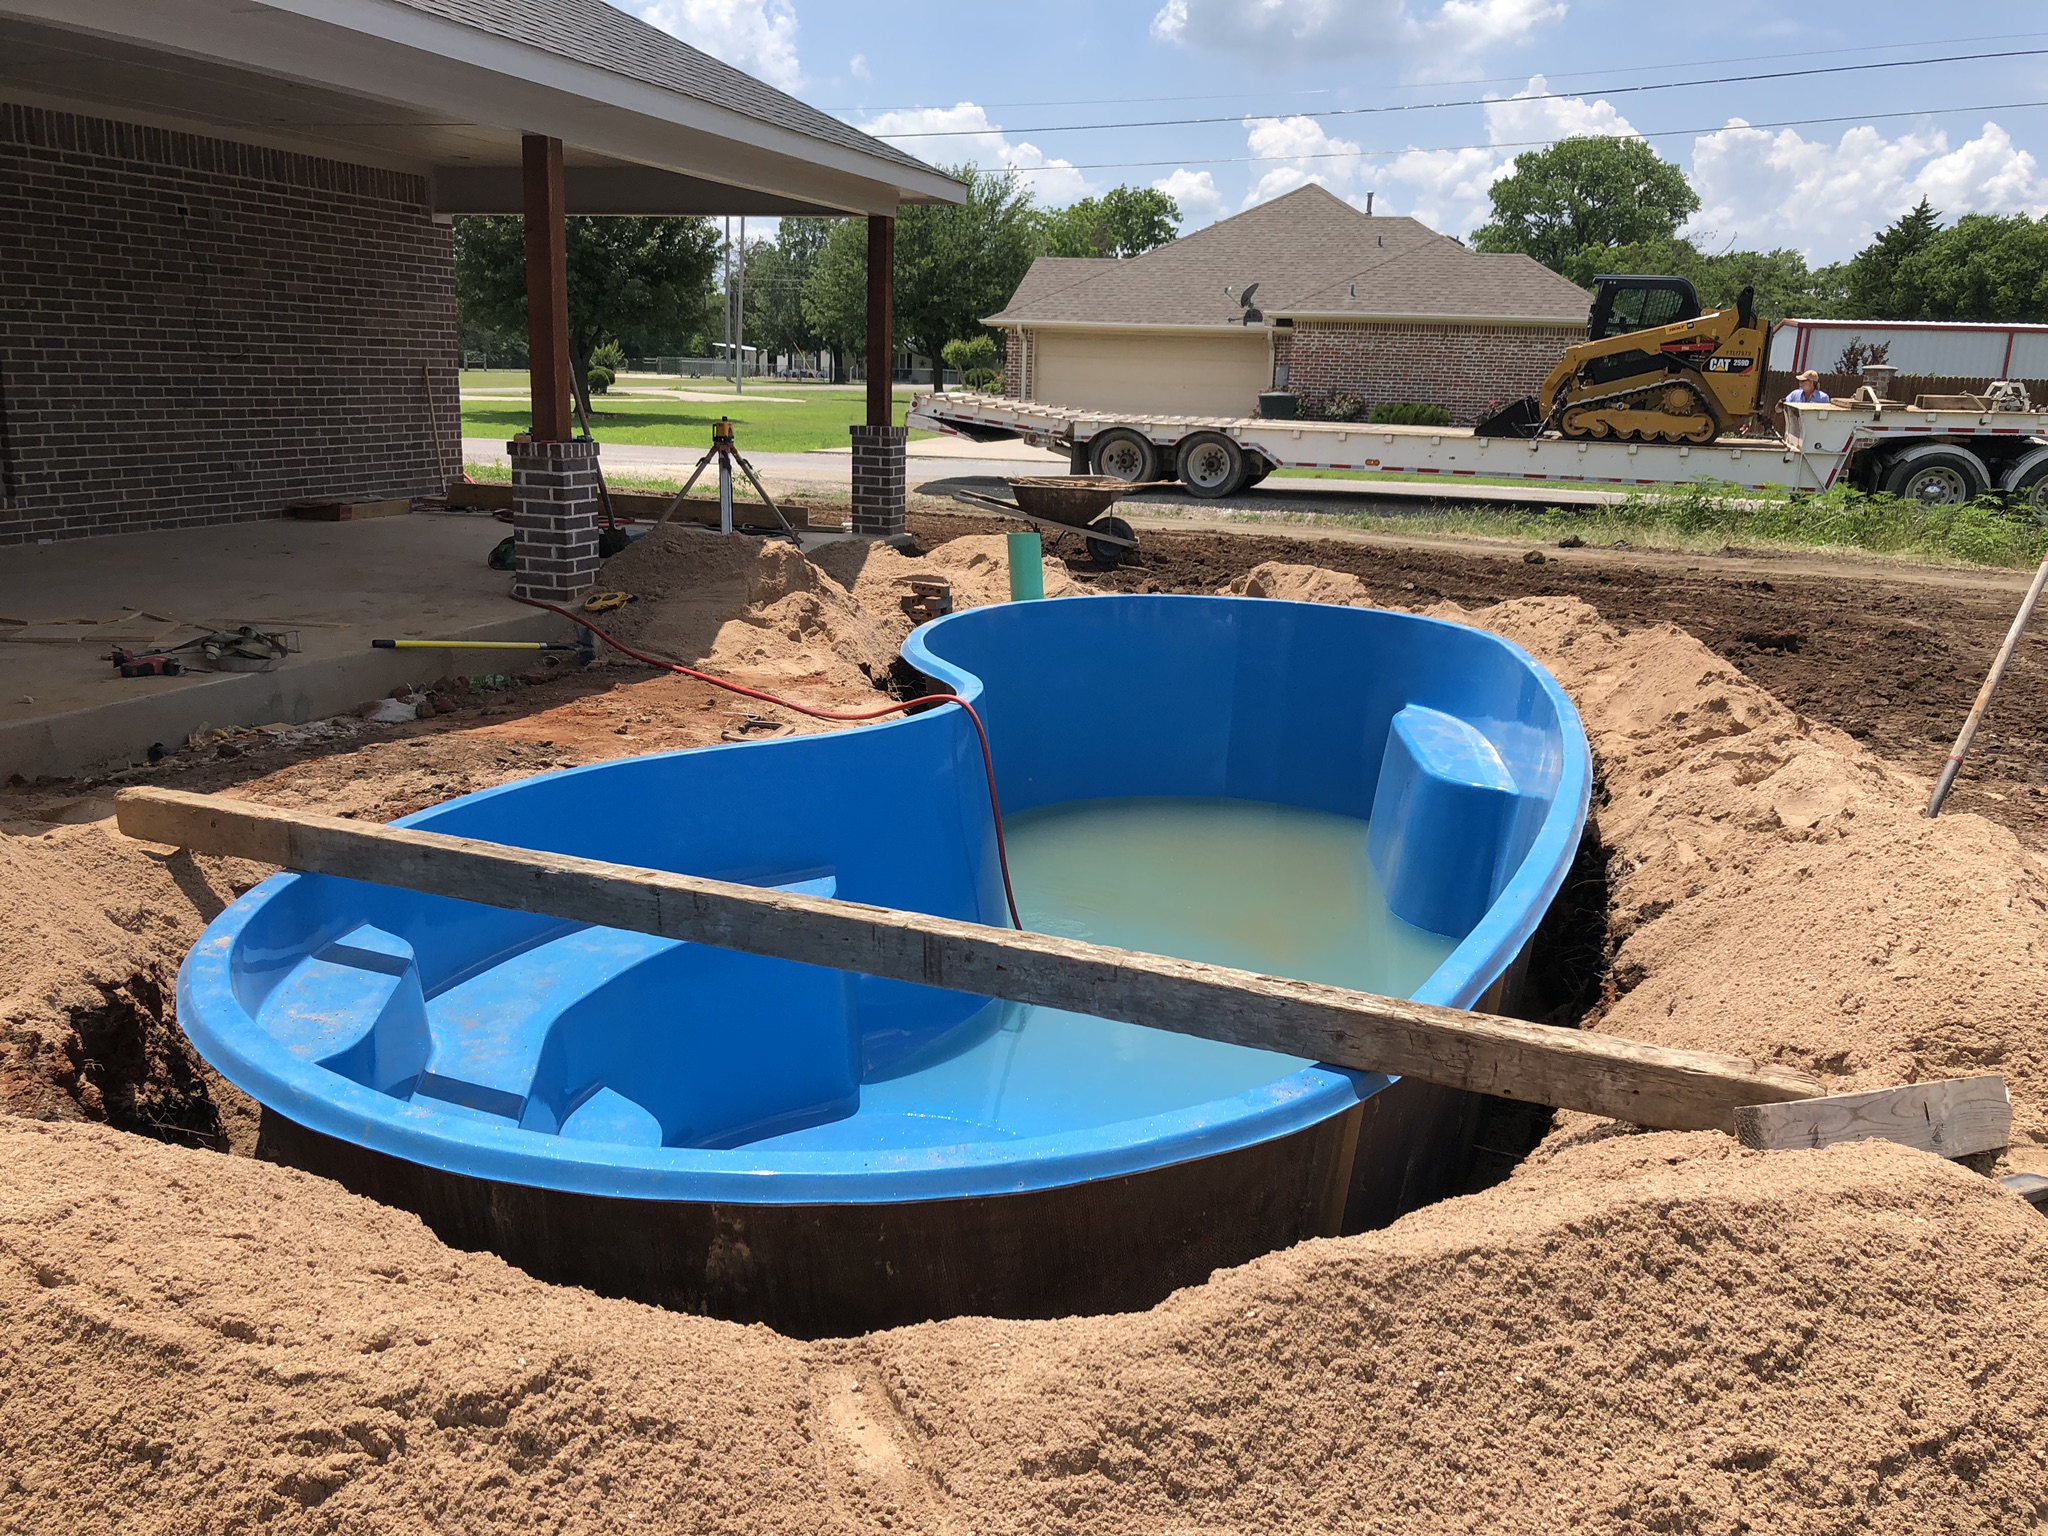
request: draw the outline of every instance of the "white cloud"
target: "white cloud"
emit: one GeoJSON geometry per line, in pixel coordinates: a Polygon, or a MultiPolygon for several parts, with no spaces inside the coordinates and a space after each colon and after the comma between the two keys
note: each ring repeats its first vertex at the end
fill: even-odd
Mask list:
{"type": "Polygon", "coordinates": [[[1181,229],[1186,232],[1212,222],[1223,214],[1225,200],[1209,171],[1196,172],[1181,168],[1152,184],[1153,188],[1174,198],[1181,212],[1181,229]]]}
{"type": "Polygon", "coordinates": [[[1332,136],[1316,119],[1300,116],[1289,118],[1246,118],[1248,150],[1256,160],[1274,162],[1261,171],[1240,206],[1249,208],[1314,182],[1340,195],[1348,195],[1360,177],[1360,144],[1332,136]]]}
{"type": "Polygon", "coordinates": [[[1057,207],[1087,195],[1095,189],[1068,160],[1047,157],[1034,144],[1012,141],[990,124],[985,109],[976,103],[962,102],[950,108],[924,108],[887,112],[858,125],[866,132],[886,139],[893,134],[938,134],[942,136],[899,140],[900,148],[934,164],[973,163],[988,169],[1011,167],[1028,173],[1023,180],[1041,203],[1057,207]]]}
{"type": "Polygon", "coordinates": [[[1545,23],[1561,20],[1567,10],[1563,0],[1448,0],[1418,15],[1406,0],[1166,0],[1151,21],[1152,36],[1177,45],[1221,52],[1252,60],[1275,56],[1268,50],[1308,48],[1325,58],[1395,51],[1462,55],[1521,41],[1545,23]]]}
{"type": "Polygon", "coordinates": [[[849,72],[854,78],[864,81],[871,80],[871,69],[864,55],[856,53],[849,61],[849,72]]]}
{"type": "Polygon", "coordinates": [[[1691,178],[1703,205],[1687,231],[1717,247],[1733,243],[1743,248],[1794,247],[1818,263],[1846,258],[1924,196],[1949,220],[1968,212],[2041,214],[2048,211],[2048,182],[2033,155],[2017,147],[2002,126],[1987,122],[1977,136],[1953,148],[1939,129],[1911,131],[1891,140],[1869,125],[1850,129],[1834,143],[1807,140],[1792,129],[1767,132],[1734,119],[1728,127],[1694,140],[1691,178]]]}
{"type": "Polygon", "coordinates": [[[1394,211],[1395,204],[1437,230],[1463,236],[1490,215],[1489,188],[1508,173],[1519,148],[1579,135],[1634,136],[1635,128],[1608,101],[1569,97],[1550,98],[1547,80],[1535,75],[1521,93],[1490,101],[1485,109],[1488,147],[1457,150],[1409,150],[1396,157],[1380,175],[1389,185],[1383,211],[1394,211]]]}
{"type": "Polygon", "coordinates": [[[798,22],[791,0],[618,0],[622,7],[662,30],[784,91],[796,91],[804,83],[797,53],[798,22]]]}

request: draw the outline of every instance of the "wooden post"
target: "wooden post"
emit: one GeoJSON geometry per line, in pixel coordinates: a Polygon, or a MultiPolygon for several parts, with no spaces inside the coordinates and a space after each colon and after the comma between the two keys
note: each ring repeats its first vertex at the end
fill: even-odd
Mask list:
{"type": "Polygon", "coordinates": [[[867,426],[887,427],[893,424],[893,320],[895,248],[895,218],[883,215],[868,216],[868,349],[867,426]]]}
{"type": "Polygon", "coordinates": [[[569,920],[1156,1027],[1351,1068],[1410,1076],[1448,1087],[1605,1115],[1653,1129],[1732,1129],[1738,1107],[1812,1097],[1820,1085],[1800,1072],[1731,1056],[1682,1050],[918,913],[815,897],[177,791],[138,787],[116,795],[120,831],[143,840],[569,920]]]}
{"type": "Polygon", "coordinates": [[[523,140],[523,173],[532,419],[531,436],[538,442],[563,442],[573,440],[571,373],[566,267],[565,201],[562,140],[538,135],[526,135],[523,140]]]}

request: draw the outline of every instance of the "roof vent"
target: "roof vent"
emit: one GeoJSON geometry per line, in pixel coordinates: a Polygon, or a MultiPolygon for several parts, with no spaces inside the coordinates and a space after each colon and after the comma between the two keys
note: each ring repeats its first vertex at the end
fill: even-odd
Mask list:
{"type": "Polygon", "coordinates": [[[1366,207],[1365,211],[1368,216],[1372,216],[1373,211],[1374,192],[1368,190],[1366,207]]]}
{"type": "Polygon", "coordinates": [[[1379,247],[1384,247],[1384,235],[1376,237],[1377,243],[1379,247]]]}
{"type": "Polygon", "coordinates": [[[1355,282],[1349,286],[1349,295],[1352,299],[1356,299],[1357,295],[1355,282]]]}

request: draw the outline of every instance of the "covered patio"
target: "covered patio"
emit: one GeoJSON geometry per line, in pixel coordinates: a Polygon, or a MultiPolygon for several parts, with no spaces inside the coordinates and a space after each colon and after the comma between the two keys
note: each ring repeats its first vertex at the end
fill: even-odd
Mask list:
{"type": "MultiPolygon", "coordinates": [[[[598,446],[573,431],[564,226],[568,215],[855,216],[869,224],[869,356],[892,353],[894,217],[905,203],[958,202],[963,189],[946,175],[596,0],[44,0],[0,0],[0,545],[0,579],[27,623],[139,601],[134,563],[93,593],[94,554],[82,550],[60,599],[36,580],[38,545],[274,518],[293,503],[435,496],[461,471],[451,218],[462,213],[525,215],[533,431],[512,445],[521,593],[560,602],[586,591],[598,568],[598,446]]],[[[903,530],[905,430],[892,425],[887,370],[876,370],[863,423],[851,429],[853,530],[883,537],[903,530]]],[[[342,526],[307,603],[332,608],[336,581],[373,597],[392,572],[360,556],[380,536],[342,526]]],[[[264,723],[319,690],[245,690],[241,706],[210,700],[186,726],[264,723]]],[[[293,599],[269,585],[240,594],[208,589],[218,619],[290,624],[293,599]]],[[[533,611],[481,591],[465,625],[532,622],[533,611]]],[[[47,741],[17,765],[71,772],[85,761],[47,741]]],[[[135,755],[179,723],[161,710],[135,755]]]]}

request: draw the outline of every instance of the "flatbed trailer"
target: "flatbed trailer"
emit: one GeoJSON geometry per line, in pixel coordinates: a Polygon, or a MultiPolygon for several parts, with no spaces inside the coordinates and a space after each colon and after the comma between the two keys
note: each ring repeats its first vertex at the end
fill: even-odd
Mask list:
{"type": "Polygon", "coordinates": [[[1708,481],[1747,489],[1815,493],[1845,482],[1937,506],[2000,493],[2048,516],[2048,410],[1925,410],[1895,402],[1785,406],[1786,432],[1776,437],[1726,437],[1700,445],[1594,439],[1479,437],[1469,429],[1250,418],[1120,414],[1081,410],[964,391],[918,395],[911,404],[909,426],[985,441],[1017,439],[1068,454],[1074,471],[1140,482],[1175,477],[1190,493],[1207,498],[1236,494],[1278,468],[1337,470],[1380,476],[1609,487],[1676,486],[1708,481]]]}

